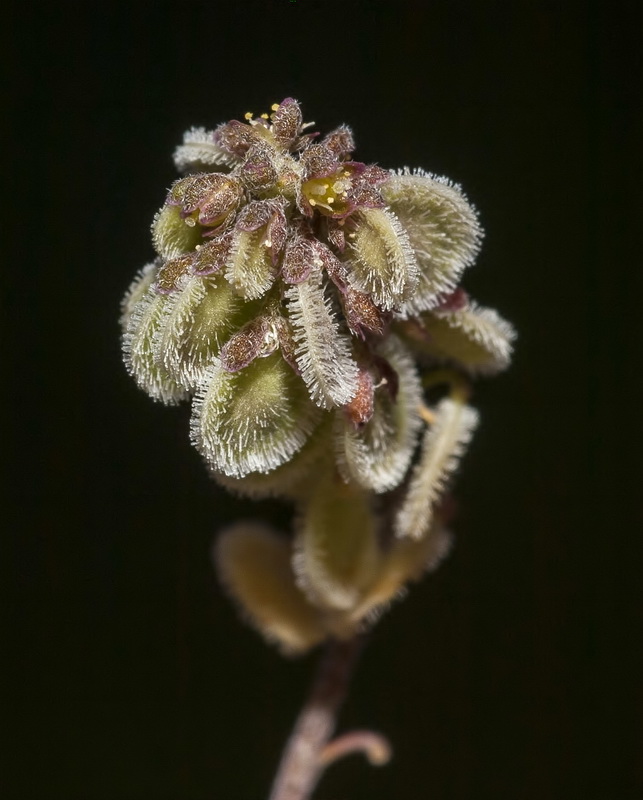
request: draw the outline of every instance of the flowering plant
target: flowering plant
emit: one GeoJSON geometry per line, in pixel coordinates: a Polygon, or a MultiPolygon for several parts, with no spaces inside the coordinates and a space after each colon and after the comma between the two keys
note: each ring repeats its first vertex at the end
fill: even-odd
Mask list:
{"type": "Polygon", "coordinates": [[[464,269],[474,262],[483,236],[477,213],[456,184],[420,170],[391,171],[353,160],[353,133],[343,125],[320,139],[303,121],[299,103],[288,97],[266,114],[220,125],[214,131],[192,128],[174,154],[182,177],[172,185],[151,229],[157,257],[141,271],[124,298],[122,313],[124,361],[132,377],[153,398],[169,404],[192,398],[191,439],[217,483],[247,497],[281,496],[295,504],[294,535],[286,538],[262,524],[242,522],[219,534],[214,553],[220,578],[249,621],[286,653],[300,653],[322,642],[330,642],[331,668],[327,664],[284,758],[272,795],[277,800],[308,797],[325,762],[355,748],[380,756],[388,748],[373,734],[348,735],[328,744],[349,663],[360,635],[407,585],[438,564],[450,547],[443,493],[479,419],[469,402],[470,378],[496,373],[508,366],[514,331],[495,311],[475,304],[459,285],[464,269]]]}

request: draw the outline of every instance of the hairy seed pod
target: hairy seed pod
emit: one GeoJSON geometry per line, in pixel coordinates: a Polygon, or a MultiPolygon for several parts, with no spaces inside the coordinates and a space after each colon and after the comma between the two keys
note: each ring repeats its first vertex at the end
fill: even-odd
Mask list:
{"type": "Polygon", "coordinates": [[[349,342],[339,328],[330,298],[325,292],[320,270],[316,268],[306,280],[290,288],[287,293],[289,317],[297,345],[296,358],[301,374],[314,402],[324,409],[343,405],[351,400],[357,391],[358,369],[351,355],[349,342]]]}
{"type": "Polygon", "coordinates": [[[398,537],[422,538],[430,529],[434,507],[442,494],[449,478],[457,468],[459,460],[466,448],[478,423],[478,415],[475,409],[448,396],[440,402],[434,412],[435,421],[424,435],[420,459],[413,470],[409,486],[395,520],[395,532],[398,537]]]}
{"type": "Polygon", "coordinates": [[[202,242],[202,228],[191,218],[186,219],[181,216],[181,209],[177,206],[165,205],[155,216],[152,227],[152,240],[157,253],[162,257],[169,260],[191,251],[202,242]]]}
{"type": "Polygon", "coordinates": [[[464,308],[454,311],[424,313],[419,318],[419,326],[408,326],[409,334],[404,336],[413,347],[436,363],[444,363],[456,365],[472,375],[492,375],[502,371],[509,365],[512,351],[512,344],[516,335],[513,327],[494,310],[478,306],[475,302],[471,301],[464,308]]]}
{"type": "Polygon", "coordinates": [[[176,382],[190,391],[195,391],[213,360],[231,333],[245,321],[245,317],[250,311],[228,283],[220,276],[207,277],[187,276],[177,292],[169,296],[168,302],[164,305],[162,319],[154,339],[154,357],[157,364],[161,365],[176,382]]]}
{"type": "Polygon", "coordinates": [[[287,540],[266,526],[255,523],[240,523],[225,530],[219,535],[213,550],[213,558],[222,584],[240,607],[241,612],[252,625],[270,641],[276,642],[286,654],[292,655],[306,651],[326,637],[318,611],[296,587],[291,564],[291,548],[287,540]]]}
{"type": "Polygon", "coordinates": [[[379,562],[379,553],[375,519],[367,493],[357,488],[343,484],[333,470],[318,480],[315,490],[302,510],[296,542],[294,563],[299,585],[317,605],[333,609],[350,609],[357,603],[363,589],[370,584],[375,576],[379,562]]]}
{"type": "Polygon", "coordinates": [[[202,454],[211,468],[232,477],[242,477],[253,472],[269,472],[287,461],[300,450],[320,420],[320,412],[311,402],[299,379],[277,352],[265,358],[256,359],[241,371],[232,373],[224,370],[218,358],[206,373],[195,397],[191,429],[193,442],[202,454]]]}
{"type": "Polygon", "coordinates": [[[438,303],[440,293],[453,291],[464,269],[473,263],[479,250],[483,234],[475,209],[469,204],[460,187],[447,179],[431,175],[421,170],[413,171],[406,170],[393,175],[381,186],[382,195],[399,221],[415,253],[419,270],[419,279],[415,290],[402,307],[401,314],[406,316],[432,308],[438,303]]]}
{"type": "Polygon", "coordinates": [[[363,208],[355,216],[355,229],[349,240],[350,245],[346,254],[350,268],[350,279],[353,287],[371,296],[375,304],[386,310],[396,308],[411,297],[417,285],[418,279],[418,268],[415,256],[407,235],[394,214],[384,209],[363,208]]]}
{"type": "Polygon", "coordinates": [[[169,404],[175,404],[188,397],[184,387],[177,383],[164,367],[156,362],[154,355],[154,341],[163,323],[165,308],[169,301],[168,296],[156,292],[151,286],[136,303],[129,314],[123,340],[123,351],[125,366],[136,382],[151,398],[169,404]]]}
{"type": "Polygon", "coordinates": [[[397,396],[394,400],[386,385],[381,386],[375,391],[373,414],[367,425],[357,429],[342,416],[337,416],[335,435],[335,444],[339,468],[345,481],[353,481],[365,488],[379,493],[392,489],[400,483],[408,468],[415,449],[420,425],[419,408],[421,400],[421,388],[417,371],[406,347],[396,337],[390,337],[379,348],[378,353],[388,361],[397,374],[399,383],[397,396]]]}

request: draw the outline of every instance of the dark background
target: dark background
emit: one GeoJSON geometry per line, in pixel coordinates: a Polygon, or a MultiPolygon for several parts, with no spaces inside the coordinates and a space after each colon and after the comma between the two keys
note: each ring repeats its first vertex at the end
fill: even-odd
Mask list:
{"type": "Polygon", "coordinates": [[[488,235],[479,262],[464,278],[473,295],[515,322],[520,334],[513,369],[475,392],[483,421],[458,481],[457,547],[443,568],[414,591],[377,626],[361,665],[340,726],[371,726],[390,735],[396,751],[392,764],[377,771],[355,758],[333,767],[318,790],[319,798],[477,800],[623,800],[642,796],[642,647],[641,390],[641,5],[637,2],[341,2],[131,2],[13,4],[4,22],[3,197],[3,368],[9,499],[3,518],[3,724],[2,797],[8,800],[185,800],[265,797],[281,749],[309,681],[315,658],[286,662],[241,623],[215,583],[208,555],[214,533],[226,521],[255,514],[286,524],[288,510],[233,501],[212,485],[188,439],[188,412],[158,406],[137,390],[120,363],[118,304],[134,273],[153,256],[148,225],[175,175],[170,156],[185,129],[260,112],[291,94],[323,131],[345,120],[355,128],[359,158],[389,167],[418,165],[461,182],[479,210],[488,235]]]}

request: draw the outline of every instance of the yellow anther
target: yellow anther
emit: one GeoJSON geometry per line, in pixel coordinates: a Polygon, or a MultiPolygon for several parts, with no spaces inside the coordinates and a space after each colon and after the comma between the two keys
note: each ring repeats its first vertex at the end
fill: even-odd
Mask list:
{"type": "Polygon", "coordinates": [[[250,120],[251,120],[253,116],[252,112],[247,112],[244,114],[244,118],[249,121],[250,120]]]}
{"type": "Polygon", "coordinates": [[[269,117],[270,116],[266,113],[264,113],[260,115],[262,119],[266,119],[266,121],[269,117]]]}
{"type": "Polygon", "coordinates": [[[271,110],[273,111],[277,111],[279,108],[280,107],[279,104],[275,103],[271,106],[271,110]]]}
{"type": "Polygon", "coordinates": [[[271,248],[272,247],[272,243],[270,240],[266,240],[264,243],[264,244],[267,248],[271,248]]]}
{"type": "Polygon", "coordinates": [[[309,199],[309,203],[311,206],[315,206],[316,204],[316,202],[313,198],[309,199]]]}
{"type": "Polygon", "coordinates": [[[331,204],[335,202],[335,198],[333,197],[328,197],[327,200],[328,203],[331,204]]]}
{"type": "Polygon", "coordinates": [[[350,176],[350,172],[347,170],[346,170],[343,172],[344,176],[350,176]]]}

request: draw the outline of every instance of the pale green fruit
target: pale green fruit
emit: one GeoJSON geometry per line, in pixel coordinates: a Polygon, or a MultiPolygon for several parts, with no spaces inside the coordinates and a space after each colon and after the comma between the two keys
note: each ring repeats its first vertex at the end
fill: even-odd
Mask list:
{"type": "Polygon", "coordinates": [[[269,472],[287,461],[300,450],[320,420],[321,412],[312,403],[301,381],[278,351],[265,358],[257,358],[242,370],[233,373],[223,370],[217,358],[205,374],[194,400],[191,433],[193,442],[212,469],[231,477],[243,477],[254,472],[269,472]]]}
{"type": "Polygon", "coordinates": [[[357,486],[344,484],[334,470],[329,470],[319,478],[313,493],[301,507],[298,535],[296,539],[294,563],[299,585],[316,604],[329,609],[344,610],[352,608],[358,601],[362,592],[374,579],[379,563],[376,522],[371,506],[371,497],[357,486]]]}
{"type": "Polygon", "coordinates": [[[410,537],[418,539],[426,535],[430,528],[435,506],[443,493],[449,478],[456,469],[478,423],[478,413],[471,407],[451,397],[445,397],[433,411],[435,420],[424,434],[420,458],[413,470],[410,482],[394,523],[395,530],[397,537],[410,537]]]}
{"type": "Polygon", "coordinates": [[[171,259],[195,249],[198,244],[202,243],[202,227],[194,221],[193,217],[182,218],[180,205],[165,205],[157,212],[152,225],[152,240],[157,253],[165,259],[171,259]]]}
{"type": "Polygon", "coordinates": [[[124,318],[126,327],[123,337],[123,353],[125,365],[128,371],[134,378],[138,386],[154,399],[169,404],[174,404],[188,397],[186,390],[174,380],[163,365],[158,364],[154,357],[154,342],[163,324],[165,310],[168,300],[166,295],[159,294],[150,286],[152,273],[151,269],[143,275],[139,285],[134,288],[124,302],[124,318]],[[142,296],[132,306],[132,300],[142,292],[142,296]],[[143,287],[147,282],[148,288],[143,292],[143,287]]]}
{"type": "Polygon", "coordinates": [[[170,294],[164,306],[163,318],[154,342],[154,352],[156,361],[165,368],[175,381],[191,391],[196,389],[224,343],[236,328],[240,326],[255,309],[249,308],[221,275],[210,277],[188,276],[180,283],[179,290],[170,294]]]}
{"type": "Polygon", "coordinates": [[[329,467],[333,458],[331,434],[332,428],[332,416],[324,415],[318,425],[300,450],[285,463],[267,473],[253,472],[241,478],[229,477],[221,472],[212,471],[212,477],[222,486],[235,494],[256,499],[270,497],[277,497],[293,500],[300,500],[313,490],[320,473],[329,467]]]}
{"type": "Polygon", "coordinates": [[[349,269],[349,281],[353,287],[371,296],[376,305],[385,310],[396,308],[411,297],[418,283],[418,265],[409,238],[394,213],[387,209],[363,208],[354,214],[355,230],[349,236],[349,247],[345,254],[349,269]]]}
{"type": "Polygon", "coordinates": [[[277,643],[286,654],[297,654],[305,651],[322,641],[326,636],[319,613],[296,586],[291,564],[291,546],[289,541],[263,525],[248,522],[235,525],[223,531],[218,537],[213,550],[214,560],[221,582],[239,606],[242,616],[270,641],[277,643]]]}
{"type": "Polygon", "coordinates": [[[381,558],[378,573],[359,603],[349,613],[347,622],[362,627],[373,624],[394,601],[404,596],[406,584],[410,581],[417,581],[427,572],[435,569],[448,554],[451,544],[451,536],[440,520],[434,520],[429,532],[421,539],[399,539],[392,542],[390,547],[381,558]]]}
{"type": "Polygon", "coordinates": [[[474,261],[480,248],[483,232],[479,224],[477,212],[470,204],[459,186],[444,178],[435,176],[420,170],[405,170],[392,176],[381,187],[382,196],[398,219],[414,251],[419,269],[419,279],[415,290],[400,309],[403,317],[437,306],[441,294],[452,291],[456,286],[464,269],[474,261]]]}
{"type": "Polygon", "coordinates": [[[365,489],[382,492],[395,488],[402,480],[409,467],[417,442],[417,436],[421,423],[419,412],[422,396],[420,382],[416,369],[407,349],[397,337],[391,336],[378,348],[378,353],[389,361],[399,378],[399,388],[396,400],[393,400],[387,387],[382,385],[375,391],[373,415],[368,423],[357,430],[341,415],[337,415],[335,436],[338,465],[345,481],[354,481],[365,489]]]}
{"type": "Polygon", "coordinates": [[[409,333],[404,334],[408,342],[416,349],[438,363],[454,364],[472,375],[492,375],[504,370],[509,364],[516,335],[513,327],[498,314],[495,310],[481,307],[471,301],[465,309],[449,312],[428,312],[421,315],[420,320],[423,331],[419,328],[411,329],[409,333]]]}
{"type": "Polygon", "coordinates": [[[272,259],[271,248],[266,245],[267,235],[265,226],[253,231],[235,230],[232,246],[225,267],[225,276],[238,293],[247,300],[255,299],[264,295],[275,281],[277,271],[272,259]]]}
{"type": "Polygon", "coordinates": [[[358,368],[352,357],[349,338],[340,330],[330,295],[322,279],[321,272],[317,266],[307,279],[287,289],[288,311],[296,347],[295,356],[303,379],[314,402],[323,408],[346,405],[357,392],[358,368]]]}

